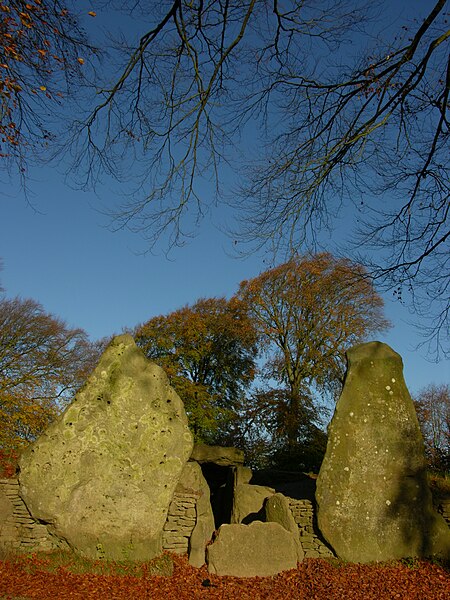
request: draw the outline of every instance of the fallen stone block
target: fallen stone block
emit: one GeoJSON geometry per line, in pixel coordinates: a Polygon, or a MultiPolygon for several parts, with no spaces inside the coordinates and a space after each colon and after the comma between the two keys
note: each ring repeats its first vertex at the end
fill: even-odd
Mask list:
{"type": "Polygon", "coordinates": [[[293,535],[277,523],[264,523],[256,521],[248,525],[237,524],[223,525],[219,528],[217,537],[213,543],[207,547],[207,557],[208,569],[210,573],[220,575],[228,575],[240,577],[271,576],[285,570],[294,569],[297,565],[297,547],[293,535]]]}

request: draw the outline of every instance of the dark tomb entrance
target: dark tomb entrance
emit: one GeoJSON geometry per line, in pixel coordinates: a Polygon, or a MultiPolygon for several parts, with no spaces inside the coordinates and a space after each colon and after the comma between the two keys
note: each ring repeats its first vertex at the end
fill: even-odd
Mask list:
{"type": "Polygon", "coordinates": [[[231,519],[233,498],[234,476],[234,467],[218,465],[212,462],[201,464],[202,473],[206,480],[210,489],[210,500],[215,522],[215,528],[217,529],[223,524],[229,524],[231,519]]]}

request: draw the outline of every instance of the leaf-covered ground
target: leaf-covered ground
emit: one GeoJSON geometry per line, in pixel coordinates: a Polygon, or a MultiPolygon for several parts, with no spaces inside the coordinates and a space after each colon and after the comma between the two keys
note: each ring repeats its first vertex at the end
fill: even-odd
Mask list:
{"type": "Polygon", "coordinates": [[[251,600],[265,599],[302,600],[350,600],[354,599],[446,600],[450,597],[450,573],[441,566],[425,561],[404,561],[380,565],[334,564],[321,559],[307,559],[296,568],[273,577],[261,578],[240,578],[209,575],[206,568],[198,569],[189,566],[185,557],[173,556],[173,572],[171,576],[155,576],[146,565],[116,568],[116,574],[100,574],[102,569],[93,569],[89,572],[73,572],[74,568],[69,564],[51,565],[51,560],[33,555],[27,558],[0,561],[0,600],[50,599],[54,600],[97,599],[108,600],[163,599],[190,600],[194,599],[251,600]]]}

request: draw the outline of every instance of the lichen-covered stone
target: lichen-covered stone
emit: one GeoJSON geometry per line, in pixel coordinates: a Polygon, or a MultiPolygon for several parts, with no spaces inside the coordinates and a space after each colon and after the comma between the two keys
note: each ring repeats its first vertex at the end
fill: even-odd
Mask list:
{"type": "Polygon", "coordinates": [[[347,352],[348,366],[344,387],[328,431],[328,443],[326,453],[317,482],[318,524],[322,534],[341,559],[356,562],[382,561],[411,556],[424,556],[436,554],[448,557],[450,550],[450,532],[443,519],[433,511],[431,495],[427,482],[423,441],[413,403],[404,382],[401,357],[388,346],[378,341],[355,346],[347,352]]]}
{"type": "Polygon", "coordinates": [[[264,505],[265,517],[266,522],[274,522],[280,524],[283,528],[292,533],[297,551],[297,559],[299,563],[304,559],[304,552],[300,543],[299,534],[299,529],[289,506],[289,501],[282,493],[277,493],[267,498],[264,505]]]}
{"type": "Polygon", "coordinates": [[[228,575],[240,577],[271,576],[285,570],[297,567],[297,550],[293,535],[277,523],[264,523],[256,521],[248,525],[237,524],[223,525],[219,528],[217,537],[213,543],[207,547],[208,572],[219,575],[228,575]]]}
{"type": "Polygon", "coordinates": [[[237,484],[234,488],[232,511],[230,522],[236,524],[242,523],[247,524],[253,521],[264,519],[264,511],[263,507],[266,499],[275,493],[275,489],[265,486],[246,484],[237,484]]]}
{"type": "Polygon", "coordinates": [[[182,470],[192,451],[193,443],[182,401],[170,386],[163,369],[148,361],[128,334],[115,338],[106,349],[97,366],[70,406],[23,455],[20,462],[20,476],[21,494],[34,518],[44,521],[58,537],[65,539],[74,550],[91,557],[99,556],[115,559],[149,560],[161,552],[162,533],[169,505],[182,470]]]}

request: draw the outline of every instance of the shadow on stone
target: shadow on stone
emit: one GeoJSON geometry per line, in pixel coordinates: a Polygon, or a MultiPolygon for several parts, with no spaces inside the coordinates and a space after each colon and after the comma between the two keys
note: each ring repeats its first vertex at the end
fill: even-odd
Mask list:
{"type": "Polygon", "coordinates": [[[288,497],[300,500],[305,499],[315,502],[316,481],[315,477],[299,471],[284,471],[267,469],[267,470],[256,471],[253,475],[251,482],[252,484],[269,486],[274,489],[277,493],[281,493],[288,497]]]}
{"type": "Polygon", "coordinates": [[[409,557],[435,555],[446,557],[450,550],[450,532],[443,518],[434,512],[425,469],[426,465],[423,440],[414,406],[403,378],[403,364],[400,356],[387,345],[379,342],[371,342],[351,348],[347,353],[348,365],[344,387],[328,430],[327,449],[317,481],[318,524],[323,535],[339,557],[350,562],[385,561],[409,557]]]}
{"type": "Polygon", "coordinates": [[[450,557],[450,538],[448,526],[442,516],[437,513],[434,509],[425,466],[417,467],[412,460],[407,460],[404,469],[404,476],[399,479],[397,495],[386,501],[385,515],[386,523],[398,527],[405,548],[411,549],[411,556],[427,557],[436,556],[448,561],[450,557]]]}

